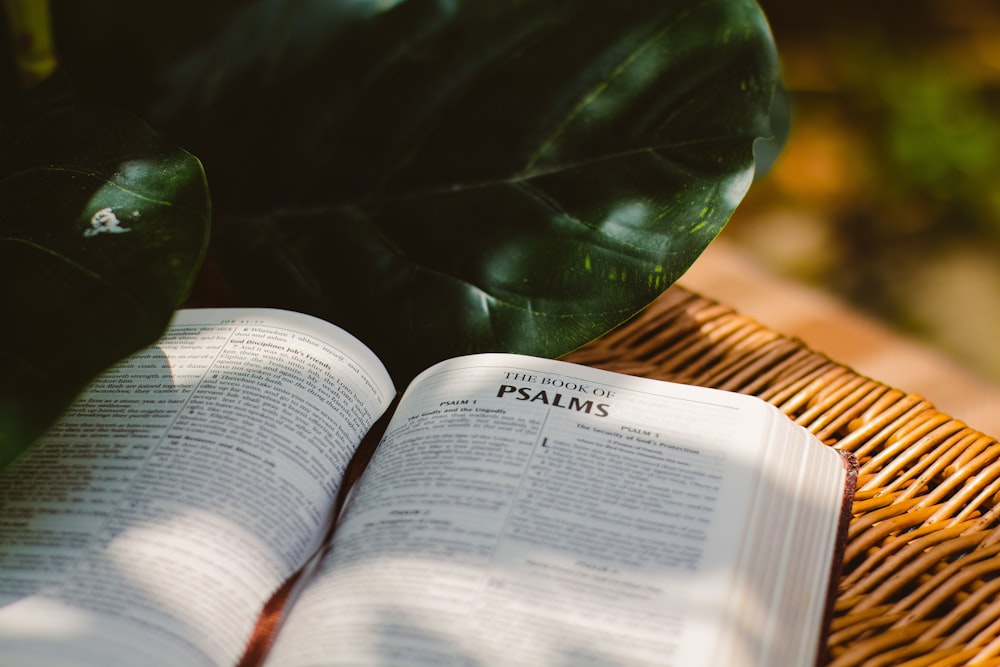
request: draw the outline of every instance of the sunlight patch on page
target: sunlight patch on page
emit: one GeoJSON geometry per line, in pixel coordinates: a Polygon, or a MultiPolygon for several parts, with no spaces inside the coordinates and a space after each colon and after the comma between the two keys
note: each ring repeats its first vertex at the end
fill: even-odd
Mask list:
{"type": "Polygon", "coordinates": [[[0,609],[0,664],[36,664],[4,662],[45,651],[56,654],[89,656],[82,664],[114,664],[127,657],[131,664],[197,665],[230,664],[240,654],[268,592],[279,586],[285,574],[272,565],[278,557],[261,558],[251,555],[267,553],[269,547],[238,522],[210,513],[158,502],[145,507],[132,507],[147,514],[142,521],[111,536],[101,536],[109,541],[76,564],[64,582],[0,609]],[[146,662],[147,653],[162,657],[146,662]]]}
{"type": "Polygon", "coordinates": [[[38,597],[28,603],[17,605],[15,614],[0,612],[0,642],[29,639],[61,640],[86,634],[92,629],[92,619],[86,611],[70,606],[57,599],[38,597]]]}
{"type": "Polygon", "coordinates": [[[17,602],[0,609],[0,664],[21,667],[66,667],[70,665],[122,665],[122,656],[128,656],[128,663],[148,667],[174,667],[180,663],[190,667],[213,667],[203,654],[189,644],[177,645],[151,627],[106,615],[100,611],[71,604],[50,594],[40,594],[17,602]]]}
{"type": "Polygon", "coordinates": [[[173,386],[179,388],[193,389],[204,377],[204,371],[196,366],[192,366],[191,361],[176,353],[175,350],[180,347],[199,348],[210,350],[217,348],[220,337],[226,335],[219,331],[217,327],[204,325],[170,332],[172,337],[156,345],[154,349],[159,350],[165,358],[173,381],[173,386]]]}
{"type": "Polygon", "coordinates": [[[275,661],[323,660],[325,664],[385,664],[432,665],[452,663],[486,665],[572,665],[586,658],[586,664],[618,664],[627,658],[629,664],[653,666],[702,664],[719,639],[713,630],[715,592],[731,583],[715,572],[700,580],[697,587],[671,573],[658,576],[645,572],[597,572],[562,555],[535,550],[529,561],[519,563],[504,557],[485,573],[481,567],[426,558],[376,556],[340,569],[330,578],[305,591],[275,647],[275,661]],[[334,628],[321,625],[324,618],[344,619],[334,628]]]}
{"type": "Polygon", "coordinates": [[[286,573],[273,565],[281,556],[251,531],[235,521],[214,513],[187,509],[157,521],[149,521],[116,535],[103,554],[108,567],[121,583],[120,593],[109,592],[107,603],[113,606],[118,595],[128,596],[131,618],[155,625],[163,625],[223,663],[239,652],[263,602],[256,591],[277,589],[286,573]],[[240,553],[257,555],[240,559],[240,553]]]}

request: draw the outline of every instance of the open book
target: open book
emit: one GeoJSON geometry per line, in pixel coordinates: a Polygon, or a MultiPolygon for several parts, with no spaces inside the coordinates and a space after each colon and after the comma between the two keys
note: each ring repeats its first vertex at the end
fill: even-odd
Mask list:
{"type": "Polygon", "coordinates": [[[805,665],[817,659],[855,473],[849,463],[763,401],[742,395],[627,376],[551,360],[493,353],[452,359],[424,371],[399,398],[379,359],[349,334],[320,320],[280,310],[181,310],[160,342],[101,375],[41,441],[0,474],[0,665],[294,666],[319,665],[658,665],[805,665]]]}

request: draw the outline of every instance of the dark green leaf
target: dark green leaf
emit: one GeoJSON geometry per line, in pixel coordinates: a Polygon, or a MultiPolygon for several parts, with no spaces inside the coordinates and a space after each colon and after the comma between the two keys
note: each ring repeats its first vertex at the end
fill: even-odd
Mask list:
{"type": "Polygon", "coordinates": [[[252,80],[249,67],[223,70],[191,107],[210,120],[194,134],[207,160],[219,159],[220,195],[230,213],[253,213],[228,222],[230,268],[258,300],[304,309],[341,323],[374,346],[401,379],[437,358],[491,348],[551,356],[563,354],[629,318],[679,277],[722,228],[753,178],[753,141],[769,134],[769,105],[778,74],[768,28],[755,3],[733,1],[401,3],[381,14],[369,8],[347,28],[338,16],[329,40],[311,39],[307,28],[324,24],[315,17],[290,17],[282,54],[272,51],[266,76],[252,80]],[[222,156],[240,154],[238,174],[222,156]]]}
{"type": "Polygon", "coordinates": [[[65,107],[8,124],[0,136],[0,250],[0,309],[7,323],[0,331],[0,465],[8,462],[56,418],[82,386],[111,363],[156,340],[174,310],[185,299],[204,250],[208,228],[208,192],[200,163],[192,156],[168,144],[141,121],[121,111],[95,107],[65,107]]]}
{"type": "MultiPolygon", "coordinates": [[[[401,381],[435,359],[464,352],[499,349],[551,356],[563,354],[629,318],[678,278],[722,228],[753,178],[753,142],[769,135],[770,102],[778,77],[775,51],[765,19],[752,0],[487,0],[445,2],[430,0],[332,2],[264,0],[210,8],[207,20],[176,39],[199,45],[179,58],[162,50],[167,41],[151,36],[159,64],[174,63],[157,83],[149,118],[203,160],[210,175],[225,269],[253,303],[292,307],[319,315],[349,328],[374,347],[401,381]]],[[[155,19],[141,28],[157,34],[155,19]]]]}

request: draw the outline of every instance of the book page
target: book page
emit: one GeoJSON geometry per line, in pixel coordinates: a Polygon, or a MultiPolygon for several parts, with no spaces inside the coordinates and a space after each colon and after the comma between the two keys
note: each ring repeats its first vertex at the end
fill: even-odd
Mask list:
{"type": "Polygon", "coordinates": [[[192,310],[179,312],[161,342],[110,369],[93,384],[39,443],[0,474],[0,664],[145,665],[231,665],[238,659],[266,599],[320,546],[343,469],[366,431],[389,404],[395,392],[385,370],[369,350],[340,329],[304,315],[273,310],[192,310]]]}
{"type": "MultiPolygon", "coordinates": [[[[556,362],[509,355],[481,355],[442,363],[415,380],[407,390],[366,473],[354,493],[318,575],[292,610],[273,650],[268,667],[301,667],[307,665],[648,665],[684,667],[717,663],[714,652],[724,634],[756,631],[725,612],[730,599],[755,595],[754,582],[739,580],[747,527],[765,473],[760,465],[774,414],[772,407],[749,397],[634,378],[556,362]]],[[[751,637],[730,650],[731,657],[758,648],[751,637]]],[[[835,452],[829,451],[830,465],[843,472],[835,452]]]]}

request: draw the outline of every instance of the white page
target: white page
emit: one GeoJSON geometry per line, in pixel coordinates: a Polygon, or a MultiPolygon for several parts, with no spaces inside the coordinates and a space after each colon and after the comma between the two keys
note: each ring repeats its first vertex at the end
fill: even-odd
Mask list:
{"type": "Polygon", "coordinates": [[[266,598],[318,548],[344,467],[365,432],[391,401],[394,390],[384,369],[370,351],[340,329],[300,314],[266,310],[195,310],[178,312],[170,332],[160,343],[116,366],[95,382],[42,441],[0,477],[0,664],[149,665],[227,665],[237,661],[266,598]]]}
{"type": "Polygon", "coordinates": [[[729,560],[742,558],[740,547],[761,476],[755,464],[763,457],[763,436],[774,413],[768,405],[748,397],[621,376],[558,362],[507,355],[482,355],[444,362],[418,378],[407,391],[339,527],[331,553],[290,614],[274,648],[268,667],[316,665],[518,665],[611,664],[683,666],[710,664],[723,631],[743,631],[739,619],[718,619],[734,588],[752,591],[752,584],[735,580],[729,560]]]}

